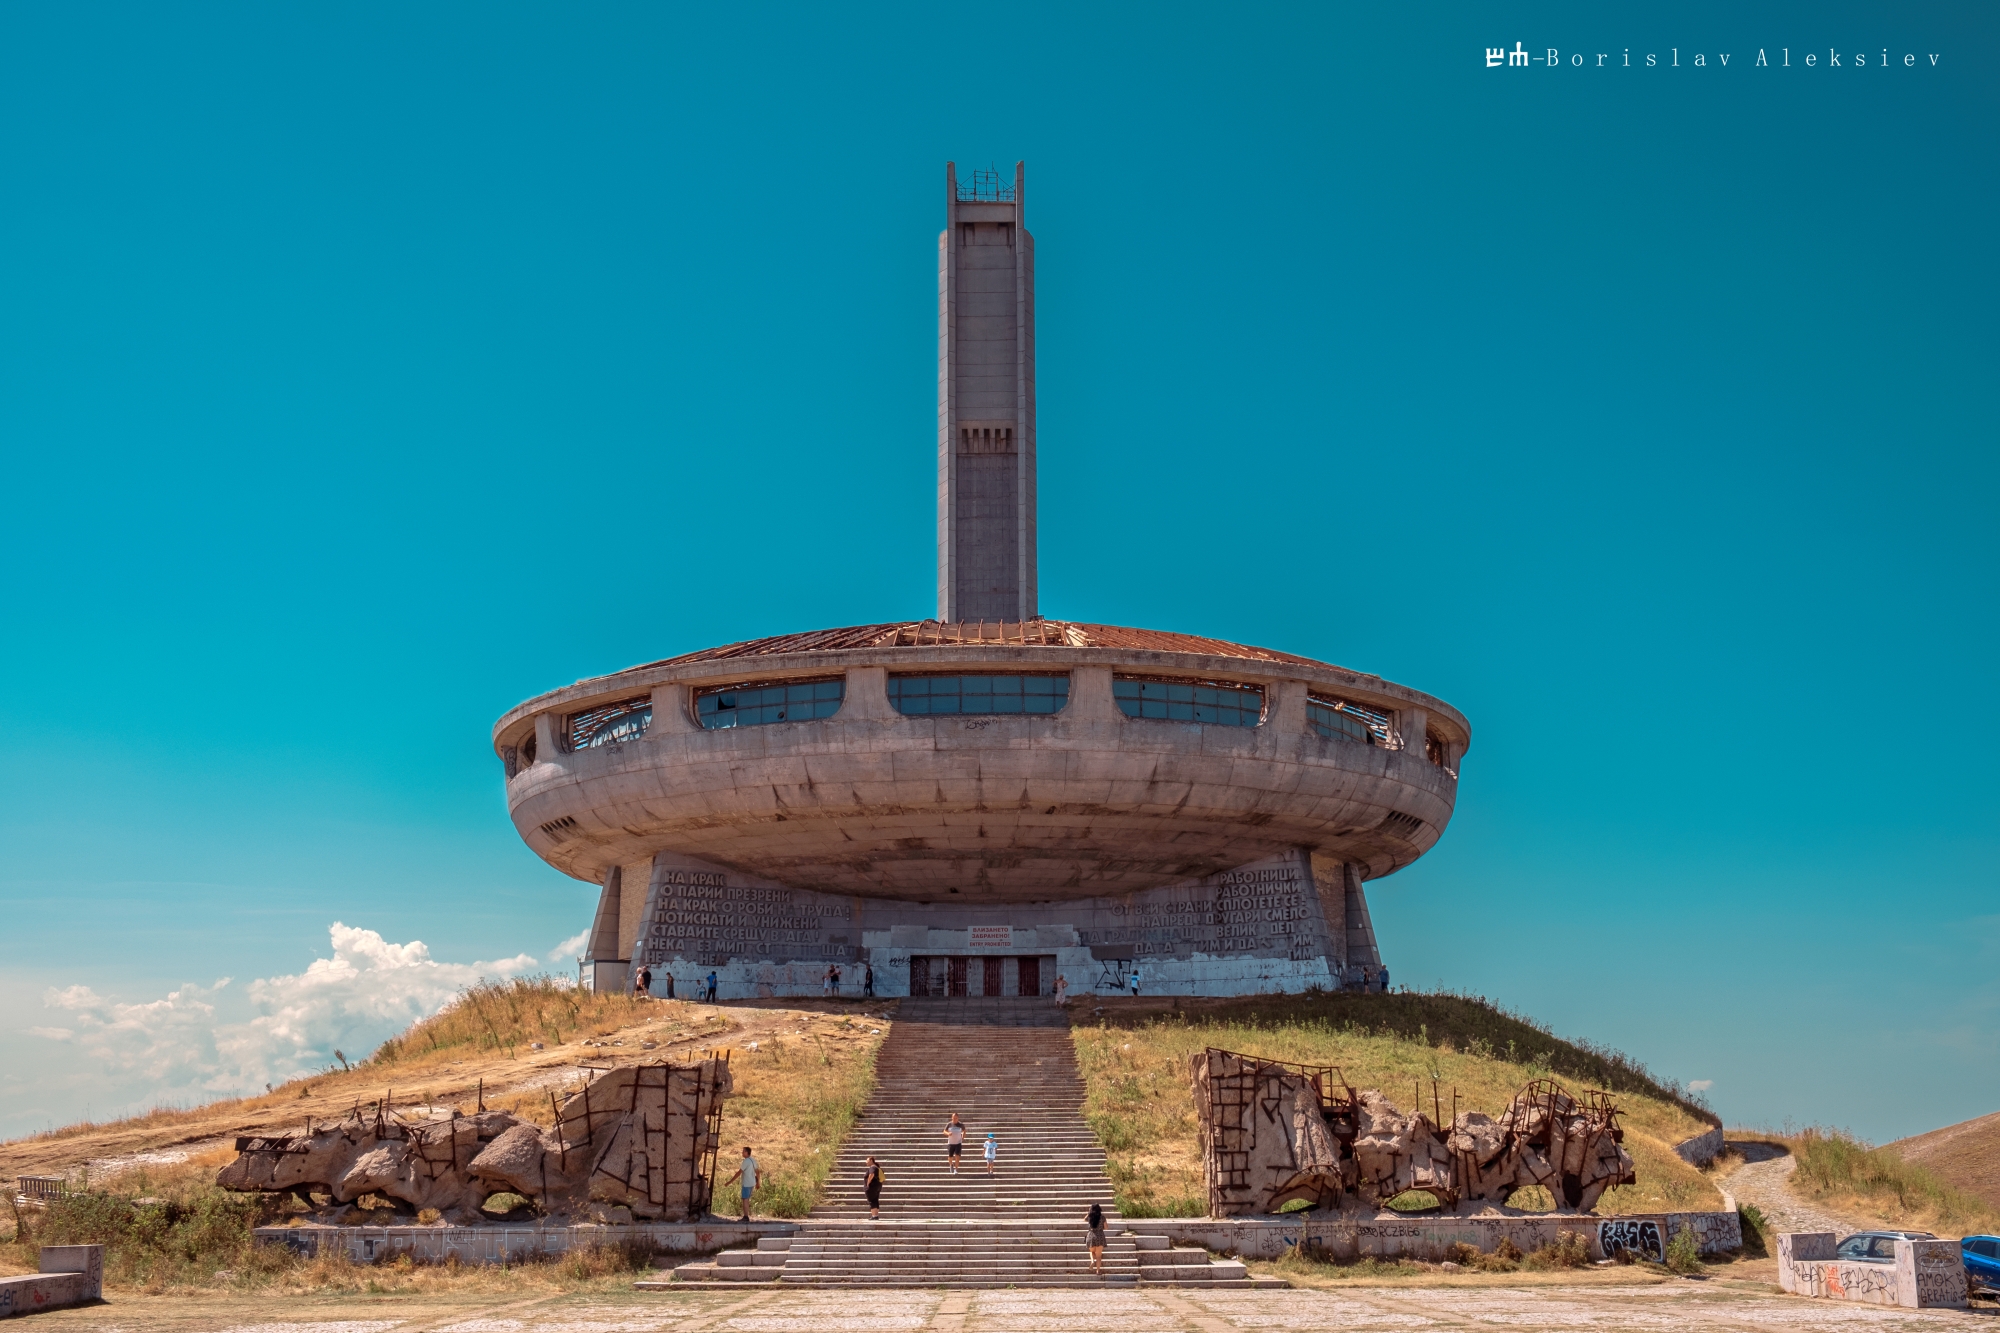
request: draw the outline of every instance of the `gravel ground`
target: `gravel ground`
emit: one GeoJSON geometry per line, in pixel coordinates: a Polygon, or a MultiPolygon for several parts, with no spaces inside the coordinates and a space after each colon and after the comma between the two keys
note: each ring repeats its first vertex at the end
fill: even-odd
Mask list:
{"type": "Polygon", "coordinates": [[[132,1297],[88,1309],[54,1311],[34,1316],[34,1328],[133,1333],[828,1333],[891,1331],[965,1333],[1333,1333],[1405,1333],[1409,1330],[1645,1330],[1649,1333],[1759,1333],[1798,1330],[1925,1330],[2000,1327],[1991,1313],[1923,1312],[1784,1297],[1760,1282],[1712,1281],[1588,1287],[1415,1287],[1203,1293],[1152,1289],[1128,1291],[787,1291],[587,1294],[494,1304],[362,1295],[284,1299],[132,1297]]]}
{"type": "Polygon", "coordinates": [[[1754,1204],[1772,1224],[1774,1232],[1832,1231],[1844,1235],[1861,1228],[1855,1220],[1842,1218],[1797,1198],[1790,1188],[1790,1177],[1796,1165],[1796,1158],[1775,1145],[1752,1142],[1730,1142],[1728,1148],[1743,1155],[1745,1162],[1721,1182],[1740,1204],[1754,1204]]]}

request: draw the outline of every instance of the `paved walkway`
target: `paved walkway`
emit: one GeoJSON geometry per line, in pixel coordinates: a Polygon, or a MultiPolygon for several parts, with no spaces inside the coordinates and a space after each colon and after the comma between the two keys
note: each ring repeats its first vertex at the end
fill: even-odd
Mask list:
{"type": "Polygon", "coordinates": [[[2000,1329],[1993,1313],[1920,1312],[1784,1297],[1756,1284],[1713,1281],[1628,1286],[1347,1288],[1331,1291],[957,1291],[697,1290],[658,1294],[582,1295],[530,1300],[436,1303],[365,1296],[256,1301],[249,1298],[125,1298],[101,1307],[36,1314],[32,1328],[45,1333],[88,1326],[103,1333],[922,1333],[1317,1333],[1406,1333],[1410,1330],[1644,1330],[1648,1333],[1778,1333],[1784,1331],[2000,1329]]]}
{"type": "Polygon", "coordinates": [[[1857,1229],[1855,1221],[1845,1220],[1797,1197],[1790,1188],[1790,1177],[1797,1159],[1777,1146],[1763,1143],[1731,1141],[1728,1147],[1742,1154],[1746,1161],[1721,1182],[1740,1204],[1754,1204],[1770,1222],[1773,1232],[1830,1231],[1843,1235],[1857,1229]]]}

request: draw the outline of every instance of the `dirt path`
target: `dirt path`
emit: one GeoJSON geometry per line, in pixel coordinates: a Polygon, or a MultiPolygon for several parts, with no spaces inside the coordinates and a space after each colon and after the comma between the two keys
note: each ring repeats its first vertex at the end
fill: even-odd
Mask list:
{"type": "Polygon", "coordinates": [[[1824,1206],[1802,1200],[1790,1188],[1790,1178],[1797,1160],[1781,1146],[1760,1142],[1730,1141],[1727,1150],[1740,1154],[1745,1160],[1721,1182],[1739,1203],[1757,1206],[1776,1232],[1830,1231],[1843,1235],[1872,1224],[1828,1211],[1824,1206]]]}

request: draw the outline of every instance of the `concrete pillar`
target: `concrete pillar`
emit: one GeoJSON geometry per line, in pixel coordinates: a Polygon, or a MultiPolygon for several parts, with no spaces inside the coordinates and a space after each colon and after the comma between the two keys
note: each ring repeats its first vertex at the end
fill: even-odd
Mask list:
{"type": "Polygon", "coordinates": [[[1265,725],[1285,736],[1296,735],[1307,731],[1307,716],[1306,707],[1309,688],[1307,682],[1283,680],[1266,687],[1270,696],[1267,701],[1265,725]]]}
{"type": "Polygon", "coordinates": [[[1368,968],[1372,987],[1375,973],[1380,969],[1381,959],[1367,906],[1359,867],[1352,862],[1345,864],[1347,957],[1348,963],[1368,968]]]}
{"type": "Polygon", "coordinates": [[[1032,239],[1024,227],[1024,168],[1017,164],[1012,185],[982,181],[962,199],[954,165],[947,164],[946,227],[939,240],[938,459],[938,619],[948,622],[1026,620],[1036,618],[1035,417],[1032,239]]]}
{"type": "Polygon", "coordinates": [[[1124,717],[1115,704],[1112,693],[1112,670],[1108,667],[1083,666],[1071,669],[1069,699],[1063,711],[1064,716],[1079,721],[1123,721],[1124,717]]]}
{"type": "Polygon", "coordinates": [[[559,755],[565,752],[564,747],[558,744],[557,717],[553,713],[545,712],[536,715],[534,721],[537,751],[536,763],[551,763],[556,761],[559,755]]]}
{"type": "Polygon", "coordinates": [[[1346,895],[1347,891],[1346,864],[1333,856],[1315,852],[1309,854],[1310,882],[1316,897],[1325,934],[1325,955],[1337,987],[1344,985],[1348,951],[1346,895]]]}
{"type": "Polygon", "coordinates": [[[1428,717],[1427,710],[1419,708],[1399,710],[1395,713],[1395,725],[1402,742],[1402,748],[1420,759],[1424,757],[1428,717]]]}
{"type": "Polygon", "coordinates": [[[887,669],[883,667],[859,667],[849,669],[845,674],[843,701],[836,718],[847,721],[892,721],[900,717],[887,698],[887,669]]]}
{"type": "Polygon", "coordinates": [[[659,735],[694,732],[701,729],[692,717],[690,688],[684,683],[671,683],[654,688],[652,692],[652,719],[648,730],[650,735],[659,735]]]}

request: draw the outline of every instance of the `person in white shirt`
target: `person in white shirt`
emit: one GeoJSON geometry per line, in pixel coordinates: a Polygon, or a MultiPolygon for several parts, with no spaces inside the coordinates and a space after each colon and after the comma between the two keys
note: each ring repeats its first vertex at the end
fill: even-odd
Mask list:
{"type": "Polygon", "coordinates": [[[948,1171],[953,1174],[957,1174],[965,1136],[966,1130],[957,1113],[953,1112],[950,1116],[945,1132],[948,1171]]]}
{"type": "Polygon", "coordinates": [[[749,1145],[742,1147],[742,1157],[738,1171],[732,1174],[730,1181],[741,1180],[740,1195],[740,1208],[743,1219],[747,1221],[750,1217],[752,1196],[757,1185],[759,1167],[749,1145]]]}

